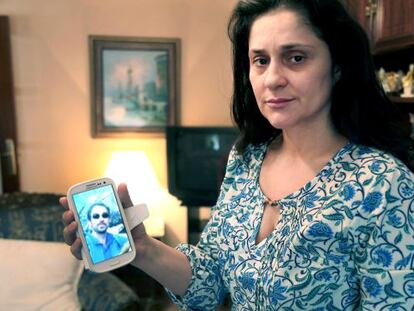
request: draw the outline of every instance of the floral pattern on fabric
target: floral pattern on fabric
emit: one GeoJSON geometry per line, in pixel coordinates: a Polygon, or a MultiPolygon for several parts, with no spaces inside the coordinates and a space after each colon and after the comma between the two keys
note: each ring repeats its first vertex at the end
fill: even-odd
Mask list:
{"type": "Polygon", "coordinates": [[[272,203],[280,206],[280,218],[273,232],[257,245],[256,238],[259,231],[266,199],[259,186],[260,169],[268,145],[250,146],[243,156],[232,150],[218,201],[212,212],[212,216],[204,231],[197,246],[182,244],[177,247],[189,258],[192,269],[192,279],[184,296],[179,297],[166,290],[175,303],[184,310],[214,310],[226,294],[230,293],[234,310],[287,310],[414,310],[414,175],[398,160],[386,153],[367,147],[349,143],[339,151],[317,176],[300,189],[284,198],[272,203]]]}

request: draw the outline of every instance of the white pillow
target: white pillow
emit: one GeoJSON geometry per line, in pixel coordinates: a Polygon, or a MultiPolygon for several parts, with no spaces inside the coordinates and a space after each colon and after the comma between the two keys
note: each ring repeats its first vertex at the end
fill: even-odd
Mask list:
{"type": "Polygon", "coordinates": [[[28,310],[81,310],[77,294],[78,284],[83,268],[82,262],[75,259],[71,254],[68,246],[63,243],[21,240],[4,239],[0,239],[0,275],[1,279],[0,300],[0,310],[17,310],[21,311],[28,310]]]}

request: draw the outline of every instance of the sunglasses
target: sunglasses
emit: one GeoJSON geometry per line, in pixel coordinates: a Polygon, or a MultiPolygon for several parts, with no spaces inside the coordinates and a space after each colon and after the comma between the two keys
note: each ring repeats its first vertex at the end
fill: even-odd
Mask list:
{"type": "Polygon", "coordinates": [[[105,212],[101,214],[94,213],[92,216],[93,219],[99,219],[100,217],[105,218],[109,218],[109,214],[106,212],[105,212]]]}

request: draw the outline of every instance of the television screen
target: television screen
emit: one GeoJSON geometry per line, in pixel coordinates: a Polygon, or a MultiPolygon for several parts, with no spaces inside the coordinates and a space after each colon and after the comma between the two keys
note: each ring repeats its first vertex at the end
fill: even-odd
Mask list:
{"type": "Polygon", "coordinates": [[[216,202],[224,175],[229,152],[235,141],[238,135],[238,130],[232,127],[186,127],[174,126],[166,128],[167,145],[168,185],[170,193],[182,201],[182,204],[189,207],[194,206],[213,206],[216,202]]]}

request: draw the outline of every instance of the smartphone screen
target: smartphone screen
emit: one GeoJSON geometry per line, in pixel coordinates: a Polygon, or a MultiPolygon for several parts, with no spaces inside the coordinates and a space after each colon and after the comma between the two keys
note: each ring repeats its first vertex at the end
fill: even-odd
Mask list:
{"type": "Polygon", "coordinates": [[[132,248],[126,232],[125,224],[119,209],[113,186],[111,185],[105,185],[77,193],[72,195],[73,202],[77,211],[79,217],[81,229],[85,238],[88,250],[93,264],[97,264],[106,260],[114,258],[132,251],[132,248]]]}

